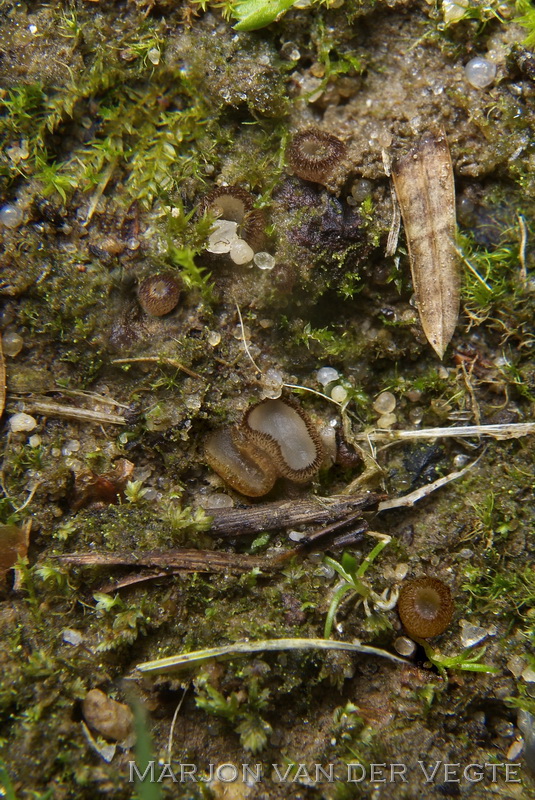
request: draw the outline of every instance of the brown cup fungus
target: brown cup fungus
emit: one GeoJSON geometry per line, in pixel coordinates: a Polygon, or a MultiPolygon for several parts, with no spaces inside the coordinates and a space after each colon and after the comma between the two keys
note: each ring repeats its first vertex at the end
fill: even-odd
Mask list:
{"type": "Polygon", "coordinates": [[[160,273],[148,277],[139,284],[137,291],[138,300],[141,306],[146,313],[152,316],[162,316],[172,311],[177,305],[180,295],[181,286],[179,280],[169,273],[160,273]]]}
{"type": "Polygon", "coordinates": [[[436,578],[425,576],[407,582],[402,586],[398,601],[398,612],[405,629],[411,637],[427,639],[441,634],[448,626],[453,615],[454,607],[450,590],[446,584],[436,578]]]}
{"type": "Polygon", "coordinates": [[[296,175],[305,180],[317,183],[324,184],[328,181],[335,168],[345,155],[346,149],[344,143],[336,137],[317,128],[310,128],[295,135],[292,140],[287,150],[287,158],[290,165],[296,175]]]}
{"type": "Polygon", "coordinates": [[[268,493],[278,477],[285,477],[299,484],[306,483],[316,474],[322,462],[323,450],[319,434],[301,408],[288,399],[266,399],[252,406],[245,414],[241,423],[236,426],[215,432],[208,438],[205,448],[206,459],[210,466],[235,490],[249,497],[259,497],[268,493]]]}
{"type": "Polygon", "coordinates": [[[201,212],[208,212],[220,219],[238,223],[238,236],[244,239],[255,251],[259,250],[264,242],[266,222],[264,212],[260,209],[254,208],[254,199],[252,195],[240,186],[223,186],[215,189],[206,195],[201,202],[201,212]]]}

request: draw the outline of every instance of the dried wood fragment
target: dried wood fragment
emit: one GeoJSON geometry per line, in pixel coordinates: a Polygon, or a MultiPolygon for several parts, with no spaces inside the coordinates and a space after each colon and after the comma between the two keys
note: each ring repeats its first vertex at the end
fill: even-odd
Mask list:
{"type": "Polygon", "coordinates": [[[420,318],[425,335],[438,356],[442,358],[448,344],[452,338],[459,314],[460,298],[460,266],[455,242],[456,226],[454,179],[450,153],[444,130],[427,132],[416,147],[394,164],[392,175],[407,237],[413,284],[420,318]]]}
{"type": "Polygon", "coordinates": [[[162,568],[170,570],[182,570],[186,572],[225,572],[244,573],[256,568],[267,570],[280,568],[279,563],[266,558],[256,557],[218,551],[179,548],[165,551],[151,551],[136,553],[95,553],[81,554],[73,553],[54,557],[61,562],[82,566],[96,566],[113,567],[120,566],[144,568],[162,568]]]}
{"type": "Polygon", "coordinates": [[[225,536],[233,536],[248,535],[264,531],[307,524],[329,525],[346,517],[355,516],[356,513],[374,510],[383,496],[370,492],[354,496],[334,496],[330,498],[319,498],[315,497],[299,500],[289,500],[259,504],[246,508],[207,509],[207,513],[213,518],[210,532],[225,536]]]}

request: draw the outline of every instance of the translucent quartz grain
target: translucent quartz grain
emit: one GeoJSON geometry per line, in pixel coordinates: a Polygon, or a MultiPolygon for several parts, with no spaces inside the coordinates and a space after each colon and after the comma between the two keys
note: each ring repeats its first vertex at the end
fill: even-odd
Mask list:
{"type": "Polygon", "coordinates": [[[325,386],[339,378],[339,374],[337,370],[331,367],[323,367],[318,370],[316,378],[319,384],[325,386]]]}
{"type": "Polygon", "coordinates": [[[261,251],[255,254],[253,259],[254,263],[259,269],[266,270],[272,270],[275,265],[275,258],[269,253],[261,251]]]}

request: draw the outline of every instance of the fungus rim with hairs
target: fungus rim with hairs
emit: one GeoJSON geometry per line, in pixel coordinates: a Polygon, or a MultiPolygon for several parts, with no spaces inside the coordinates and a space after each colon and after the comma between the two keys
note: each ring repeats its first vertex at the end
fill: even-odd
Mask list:
{"type": "Polygon", "coordinates": [[[405,583],[401,588],[398,601],[398,613],[405,629],[411,637],[425,639],[434,637],[444,632],[450,623],[454,612],[454,606],[449,587],[439,579],[428,576],[422,576],[405,583]]]}
{"type": "Polygon", "coordinates": [[[137,295],[139,304],[147,314],[158,317],[163,316],[171,312],[176,306],[180,297],[181,285],[179,280],[171,273],[156,273],[145,278],[139,285],[137,289],[137,295]]]}
{"type": "Polygon", "coordinates": [[[313,127],[297,133],[293,138],[287,149],[287,159],[295,174],[302,179],[324,185],[332,174],[336,166],[343,158],[346,152],[346,146],[340,139],[317,128],[313,127]]]}

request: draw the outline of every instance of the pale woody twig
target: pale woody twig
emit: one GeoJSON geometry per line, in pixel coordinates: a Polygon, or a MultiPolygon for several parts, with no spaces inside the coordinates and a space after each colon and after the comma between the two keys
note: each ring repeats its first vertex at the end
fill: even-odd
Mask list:
{"type": "Polygon", "coordinates": [[[23,411],[39,414],[48,417],[56,417],[97,424],[109,424],[126,425],[126,418],[119,415],[89,410],[77,407],[39,401],[32,401],[30,400],[23,403],[23,411]]]}

